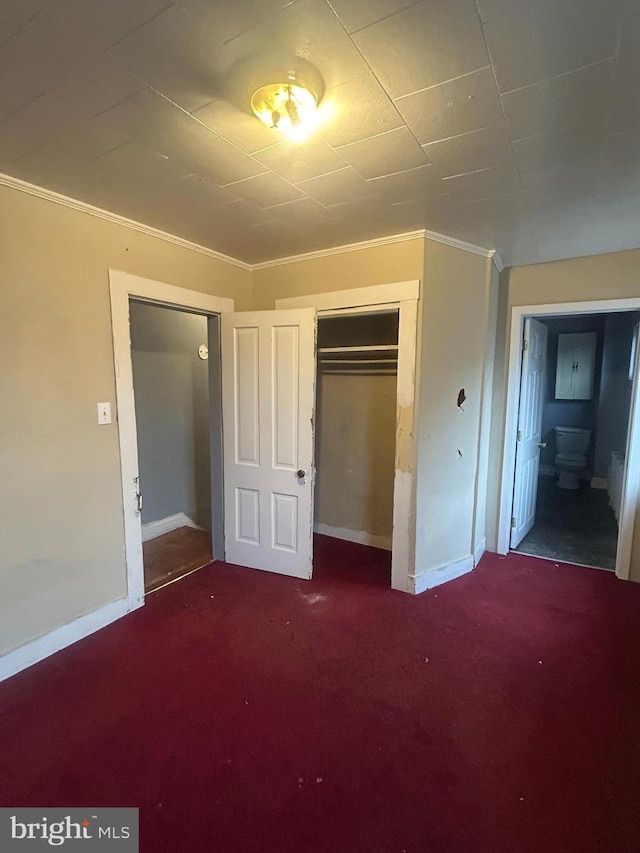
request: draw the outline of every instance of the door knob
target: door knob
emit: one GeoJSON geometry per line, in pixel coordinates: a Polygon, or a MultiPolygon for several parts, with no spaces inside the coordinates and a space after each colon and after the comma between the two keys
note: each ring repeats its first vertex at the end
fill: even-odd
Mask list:
{"type": "Polygon", "coordinates": [[[303,479],[306,475],[306,471],[302,469],[299,469],[297,472],[297,476],[299,479],[303,479]]]}
{"type": "Polygon", "coordinates": [[[539,448],[544,448],[547,446],[547,442],[539,442],[538,445],[539,448]]]}

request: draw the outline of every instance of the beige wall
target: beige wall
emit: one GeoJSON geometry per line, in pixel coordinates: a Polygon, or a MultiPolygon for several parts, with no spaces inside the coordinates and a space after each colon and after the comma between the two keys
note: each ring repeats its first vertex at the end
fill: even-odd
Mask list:
{"type": "Polygon", "coordinates": [[[318,378],[318,395],[316,450],[317,479],[316,484],[316,523],[357,531],[363,531],[374,536],[392,539],[395,445],[396,377],[387,375],[335,375],[319,373],[318,378]]]}
{"type": "Polygon", "coordinates": [[[319,258],[304,260],[279,266],[256,270],[253,274],[253,309],[274,309],[276,299],[382,284],[421,279],[423,272],[424,239],[417,238],[398,243],[366,248],[319,258]]]}
{"type": "Polygon", "coordinates": [[[470,558],[473,548],[475,494],[480,452],[483,375],[487,345],[491,287],[490,260],[446,245],[427,241],[423,282],[417,454],[416,545],[416,576],[422,575],[470,558]],[[467,398],[460,409],[457,404],[459,390],[464,388],[467,398]]]}
{"type": "MultiPolygon", "coordinates": [[[[500,315],[496,345],[496,359],[491,440],[491,451],[487,522],[488,546],[494,551],[497,547],[497,537],[507,377],[506,359],[511,322],[511,310],[514,306],[549,304],[634,297],[640,297],[640,249],[517,268],[504,272],[501,278],[500,315]]],[[[632,562],[632,579],[640,582],[640,517],[636,521],[632,562]]]]}
{"type": "Polygon", "coordinates": [[[6,652],[125,595],[125,559],[117,425],[96,426],[96,402],[110,400],[115,405],[108,271],[109,267],[233,299],[239,309],[251,307],[250,272],[130,229],[11,189],[0,187],[0,243],[2,307],[0,313],[0,538],[0,653],[6,652]]]}

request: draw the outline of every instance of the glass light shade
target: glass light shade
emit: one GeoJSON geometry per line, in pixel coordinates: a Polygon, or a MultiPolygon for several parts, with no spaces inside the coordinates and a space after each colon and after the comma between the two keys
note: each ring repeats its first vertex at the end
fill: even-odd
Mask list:
{"type": "Polygon", "coordinates": [[[251,106],[256,116],[268,126],[277,128],[282,134],[296,141],[304,139],[313,130],[317,100],[317,93],[311,85],[304,83],[298,77],[284,82],[267,84],[256,90],[251,98],[251,106]]]}

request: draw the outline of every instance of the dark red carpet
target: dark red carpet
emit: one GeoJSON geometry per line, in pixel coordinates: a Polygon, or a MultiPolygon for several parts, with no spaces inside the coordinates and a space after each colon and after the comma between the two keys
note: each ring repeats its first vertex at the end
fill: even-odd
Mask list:
{"type": "Polygon", "coordinates": [[[210,853],[454,853],[622,853],[640,850],[640,587],[618,581],[610,574],[512,554],[504,559],[488,554],[472,574],[416,598],[388,590],[388,554],[320,537],[316,550],[316,579],[303,582],[217,563],[151,596],[145,608],[0,685],[0,806],[140,806],[142,851],[146,853],[210,853]]]}

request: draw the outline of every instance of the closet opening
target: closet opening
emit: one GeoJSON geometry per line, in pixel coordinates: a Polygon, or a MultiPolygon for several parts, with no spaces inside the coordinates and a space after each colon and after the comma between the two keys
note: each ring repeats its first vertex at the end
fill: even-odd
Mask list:
{"type": "Polygon", "coordinates": [[[388,309],[329,312],[318,315],[315,454],[314,532],[342,540],[363,544],[388,552],[383,561],[376,561],[376,565],[384,564],[385,584],[391,584],[391,558],[393,531],[399,311],[388,309]]]}

